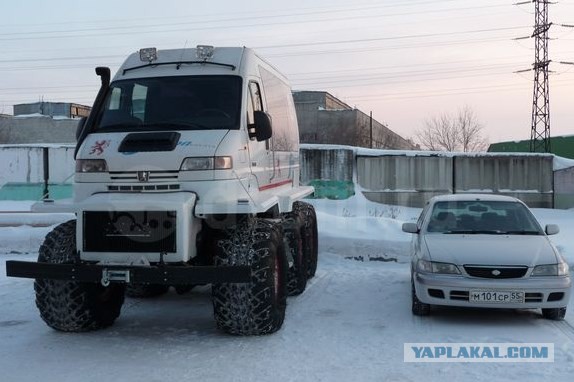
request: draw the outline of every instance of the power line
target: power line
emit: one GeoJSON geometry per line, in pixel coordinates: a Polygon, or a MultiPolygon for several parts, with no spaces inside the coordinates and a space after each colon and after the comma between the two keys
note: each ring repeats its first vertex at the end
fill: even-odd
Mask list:
{"type": "Polygon", "coordinates": [[[477,34],[498,31],[502,31],[522,29],[527,28],[523,26],[516,26],[512,27],[507,27],[483,29],[470,30],[454,32],[443,32],[419,34],[384,37],[345,40],[327,41],[317,42],[299,43],[287,44],[271,45],[255,47],[257,49],[271,49],[291,47],[313,46],[322,45],[347,44],[365,42],[385,41],[394,40],[414,39],[419,38],[437,37],[457,35],[477,34]]]}
{"type": "MultiPolygon", "coordinates": [[[[302,16],[331,14],[334,13],[346,13],[376,9],[387,8],[390,6],[377,6],[335,10],[329,9],[320,11],[308,12],[302,12],[286,14],[257,16],[253,16],[213,19],[209,20],[189,21],[177,23],[169,23],[130,25],[100,27],[77,29],[64,29],[43,31],[39,32],[33,31],[0,33],[0,36],[14,36],[63,33],[74,33],[98,31],[102,31],[125,30],[137,28],[145,28],[145,29],[169,26],[173,26],[205,24],[211,25],[214,23],[221,23],[233,21],[255,20],[260,19],[266,20],[274,18],[280,18],[302,16]]],[[[344,18],[330,19],[324,19],[324,21],[345,20],[356,18],[371,18],[382,17],[386,18],[400,16],[408,16],[422,14],[452,12],[471,10],[506,7],[506,5],[500,4],[493,5],[453,8],[388,14],[374,15],[362,15],[351,17],[347,14],[344,18]]]]}

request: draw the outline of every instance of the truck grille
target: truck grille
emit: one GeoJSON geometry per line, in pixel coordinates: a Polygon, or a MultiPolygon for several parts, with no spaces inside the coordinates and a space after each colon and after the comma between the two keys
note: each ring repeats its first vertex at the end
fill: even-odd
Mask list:
{"type": "Polygon", "coordinates": [[[493,266],[464,266],[465,271],[472,277],[487,278],[498,279],[521,278],[527,273],[528,267],[524,266],[511,267],[503,266],[499,267],[493,266]]]}
{"type": "Polygon", "coordinates": [[[108,191],[113,192],[143,192],[166,191],[173,191],[180,190],[180,184],[157,184],[155,185],[108,185],[108,191]]]}
{"type": "Polygon", "coordinates": [[[176,211],[83,211],[83,250],[89,252],[135,252],[172,253],[176,252],[176,211]]]}
{"type": "Polygon", "coordinates": [[[136,182],[140,182],[138,173],[146,173],[145,175],[147,176],[146,181],[164,181],[177,180],[179,175],[179,170],[174,170],[172,171],[110,171],[109,173],[111,181],[136,182]]]}

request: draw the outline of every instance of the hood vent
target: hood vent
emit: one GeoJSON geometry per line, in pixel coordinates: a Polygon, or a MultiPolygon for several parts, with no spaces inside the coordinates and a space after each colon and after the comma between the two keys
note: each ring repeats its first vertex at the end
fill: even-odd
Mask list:
{"type": "Polygon", "coordinates": [[[144,152],[165,152],[174,150],[180,138],[180,133],[174,132],[153,132],[149,133],[129,133],[120,144],[118,151],[123,153],[144,152]]]}

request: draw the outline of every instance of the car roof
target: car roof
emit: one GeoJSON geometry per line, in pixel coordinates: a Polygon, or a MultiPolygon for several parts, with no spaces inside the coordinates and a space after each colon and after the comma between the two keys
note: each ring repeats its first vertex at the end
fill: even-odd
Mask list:
{"type": "Polygon", "coordinates": [[[442,195],[436,196],[430,199],[429,202],[440,202],[445,201],[449,202],[460,201],[496,201],[517,202],[521,202],[516,198],[512,197],[503,195],[491,194],[486,194],[474,193],[470,194],[464,193],[466,194],[454,194],[442,195]]]}

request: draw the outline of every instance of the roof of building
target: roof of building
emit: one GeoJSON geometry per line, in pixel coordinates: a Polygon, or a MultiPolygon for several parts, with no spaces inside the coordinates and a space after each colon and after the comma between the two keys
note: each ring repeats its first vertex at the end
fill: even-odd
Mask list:
{"type": "MultiPolygon", "coordinates": [[[[551,149],[551,153],[566,158],[574,159],[574,135],[569,135],[567,136],[563,136],[551,137],[550,141],[551,149]]],[[[523,140],[521,141],[514,141],[500,142],[491,144],[488,150],[490,152],[530,152],[530,140],[523,140]]]]}

